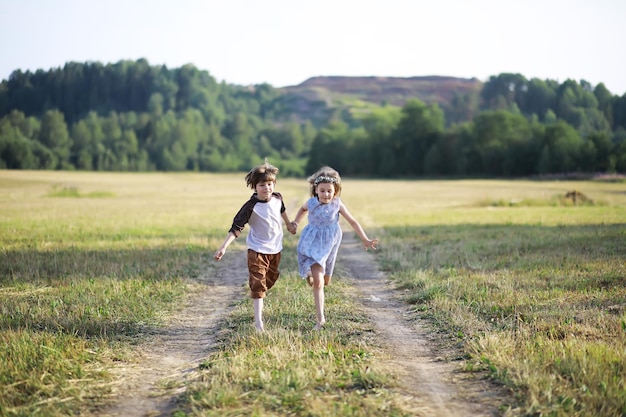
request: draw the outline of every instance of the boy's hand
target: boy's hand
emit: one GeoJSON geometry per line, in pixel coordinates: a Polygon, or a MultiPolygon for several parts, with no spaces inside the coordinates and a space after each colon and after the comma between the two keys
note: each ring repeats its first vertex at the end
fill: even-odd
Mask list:
{"type": "Polygon", "coordinates": [[[295,222],[291,222],[287,224],[287,229],[290,233],[295,235],[296,233],[297,228],[297,224],[295,222]]]}
{"type": "Polygon", "coordinates": [[[219,249],[219,250],[215,252],[214,257],[215,260],[218,261],[222,258],[225,253],[225,250],[223,249],[219,249]]]}

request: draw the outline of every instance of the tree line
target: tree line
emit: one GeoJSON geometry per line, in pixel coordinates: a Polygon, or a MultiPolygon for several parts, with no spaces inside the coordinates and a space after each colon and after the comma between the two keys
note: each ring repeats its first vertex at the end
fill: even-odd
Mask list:
{"type": "Polygon", "coordinates": [[[144,59],[104,65],[99,63],[68,63],[62,68],[34,73],[17,71],[0,84],[0,169],[51,169],[117,171],[191,171],[214,172],[244,171],[266,157],[280,166],[283,174],[302,176],[323,164],[329,164],[349,175],[386,176],[527,176],[541,174],[626,172],[626,95],[614,96],[601,83],[595,87],[586,82],[527,79],[518,74],[501,74],[490,78],[479,93],[459,95],[443,108],[413,98],[401,107],[381,106],[365,114],[331,110],[327,120],[298,120],[295,110],[272,85],[241,86],[219,83],[207,72],[188,65],[175,69],[150,65],[144,59]]]}
{"type": "Polygon", "coordinates": [[[626,173],[626,140],[614,142],[609,131],[595,131],[584,137],[573,127],[563,120],[546,123],[530,120],[521,114],[502,110],[480,112],[471,122],[444,129],[443,112],[435,105],[427,105],[416,99],[408,101],[402,109],[381,109],[364,116],[364,128],[348,129],[344,123],[335,122],[320,130],[314,141],[308,162],[307,172],[313,171],[315,167],[325,163],[338,167],[347,175],[364,175],[388,177],[443,176],[466,177],[522,177],[552,174],[591,173],[626,173]]]}

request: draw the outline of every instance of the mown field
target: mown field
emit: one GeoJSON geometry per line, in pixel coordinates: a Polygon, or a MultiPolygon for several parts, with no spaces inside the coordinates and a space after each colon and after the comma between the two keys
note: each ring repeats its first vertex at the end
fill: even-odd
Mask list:
{"type": "MultiPolygon", "coordinates": [[[[417,316],[428,320],[443,346],[460,350],[466,372],[484,372],[510,389],[513,395],[501,404],[502,416],[622,416],[626,414],[626,182],[510,181],[373,181],[345,179],[343,199],[369,233],[383,241],[376,258],[417,316]],[[576,188],[594,201],[575,205],[562,196],[576,188]]],[[[113,398],[109,370],[117,361],[132,360],[132,346],[173,311],[194,285],[194,278],[217,267],[210,256],[223,239],[234,214],[249,195],[242,174],[133,174],[0,171],[0,416],[99,414],[113,398]]],[[[179,399],[177,415],[264,415],[373,416],[410,415],[410,408],[396,395],[396,379],[376,364],[386,353],[380,348],[371,324],[353,303],[350,287],[339,278],[327,292],[328,328],[321,335],[310,331],[314,310],[309,290],[295,274],[295,237],[286,234],[282,277],[266,304],[266,334],[258,335],[252,330],[250,305],[242,285],[242,299],[224,323],[215,352],[200,367],[198,379],[179,399]]],[[[309,192],[304,179],[279,179],[277,190],[283,193],[292,217],[309,192]]],[[[243,239],[232,245],[231,251],[243,247],[243,239]]]]}

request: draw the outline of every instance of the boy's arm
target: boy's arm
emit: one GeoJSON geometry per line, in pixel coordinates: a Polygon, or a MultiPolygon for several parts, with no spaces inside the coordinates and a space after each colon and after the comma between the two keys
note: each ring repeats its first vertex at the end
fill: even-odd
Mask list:
{"type": "Polygon", "coordinates": [[[290,221],[286,211],[287,210],[283,211],[281,215],[286,225],[287,229],[291,234],[295,234],[296,232],[296,226],[290,221]]]}
{"type": "Polygon", "coordinates": [[[242,232],[249,219],[255,204],[256,204],[257,200],[252,198],[243,205],[235,216],[231,227],[222,245],[214,254],[214,258],[219,261],[225,253],[227,248],[242,232]]]}
{"type": "Polygon", "coordinates": [[[222,258],[225,253],[228,246],[235,240],[236,236],[231,232],[229,232],[220,248],[216,251],[214,255],[214,259],[218,261],[222,258]]]}
{"type": "Polygon", "coordinates": [[[248,222],[252,213],[253,209],[258,200],[251,198],[241,208],[235,216],[231,227],[229,231],[231,233],[236,237],[240,237],[239,236],[248,222]]]}

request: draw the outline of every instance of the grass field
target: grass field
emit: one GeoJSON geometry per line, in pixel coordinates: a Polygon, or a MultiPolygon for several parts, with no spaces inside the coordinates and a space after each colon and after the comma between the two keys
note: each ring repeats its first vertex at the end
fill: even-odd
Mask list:
{"type": "MultiPolygon", "coordinates": [[[[419,317],[426,317],[445,345],[461,350],[467,372],[485,371],[515,393],[512,400],[502,406],[502,415],[563,416],[622,416],[626,414],[626,184],[617,182],[451,181],[372,181],[345,179],[342,198],[370,235],[381,237],[380,263],[419,317]],[[576,188],[594,202],[575,205],[563,196],[576,188]]],[[[97,413],[110,399],[110,367],[118,360],[127,360],[134,344],[178,305],[200,272],[212,267],[211,255],[223,239],[236,210],[250,195],[241,174],[134,174],[0,171],[0,415],[60,415],[97,413]]],[[[202,365],[202,376],[180,399],[180,415],[383,415],[409,415],[395,394],[394,376],[377,367],[377,358],[384,354],[372,336],[372,326],[346,296],[351,291],[340,280],[328,292],[328,315],[334,319],[323,336],[304,331],[313,314],[312,298],[295,274],[295,236],[285,238],[284,275],[267,305],[267,326],[279,329],[260,336],[250,331],[250,302],[244,298],[225,323],[217,352],[202,365]]],[[[283,194],[292,217],[308,193],[306,181],[279,178],[277,189],[283,194]]]]}

